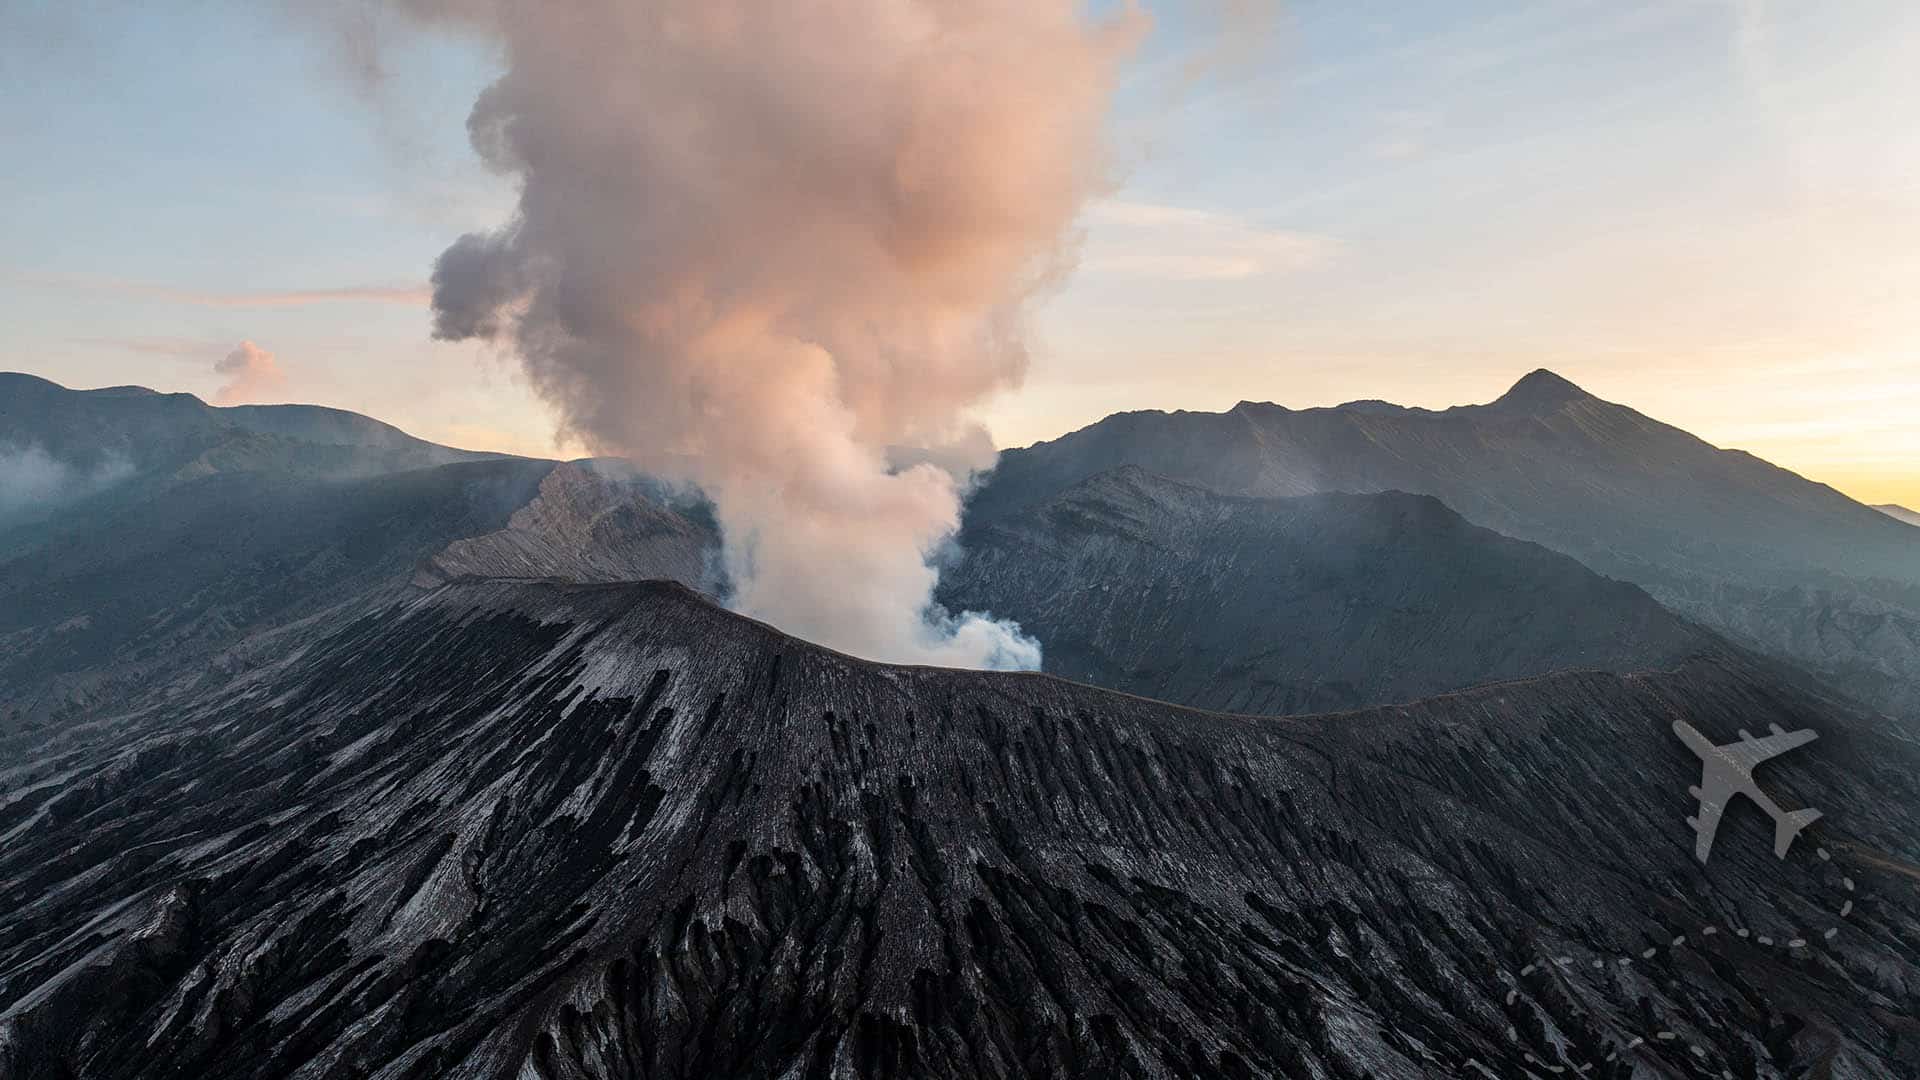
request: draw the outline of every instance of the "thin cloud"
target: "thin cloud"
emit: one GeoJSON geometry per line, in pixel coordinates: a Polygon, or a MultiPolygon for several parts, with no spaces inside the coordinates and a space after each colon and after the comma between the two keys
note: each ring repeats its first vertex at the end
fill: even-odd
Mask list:
{"type": "Polygon", "coordinates": [[[237,309],[282,308],[341,303],[367,303],[425,307],[431,302],[431,290],[426,284],[383,286],[354,286],[293,290],[243,291],[202,291],[126,280],[62,274],[14,274],[16,280],[29,284],[87,292],[111,294],[194,306],[237,309]]]}
{"type": "Polygon", "coordinates": [[[1183,79],[1190,83],[1214,73],[1242,74],[1254,69],[1258,60],[1278,39],[1281,5],[1273,0],[1208,0],[1195,6],[1203,21],[1211,21],[1214,25],[1201,35],[1202,47],[1189,53],[1181,63],[1183,79]]]}
{"type": "Polygon", "coordinates": [[[1301,271],[1323,264],[1337,252],[1338,244],[1329,237],[1268,227],[1226,214],[1192,208],[1118,200],[1104,200],[1090,206],[1083,219],[1089,231],[1080,267],[1088,273],[1172,280],[1234,280],[1301,271]]]}
{"type": "Polygon", "coordinates": [[[68,340],[74,344],[89,347],[112,349],[134,354],[181,359],[200,359],[207,355],[220,353],[230,348],[226,341],[207,339],[151,337],[77,337],[68,340]]]}

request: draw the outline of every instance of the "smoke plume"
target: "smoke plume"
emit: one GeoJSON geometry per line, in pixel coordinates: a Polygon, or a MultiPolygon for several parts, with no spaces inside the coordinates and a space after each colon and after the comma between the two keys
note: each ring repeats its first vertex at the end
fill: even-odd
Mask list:
{"type": "Polygon", "coordinates": [[[284,389],[286,378],[273,353],[260,347],[251,340],[244,340],[214,365],[216,372],[229,378],[215,394],[215,404],[223,406],[271,401],[284,389]]]}
{"type": "MultiPolygon", "coordinates": [[[[949,616],[932,605],[935,552],[955,534],[965,470],[949,466],[956,447],[982,447],[965,466],[989,467],[992,446],[968,418],[970,406],[1019,383],[1027,364],[1022,312],[1062,271],[1074,216],[1103,179],[1102,128],[1117,68],[1146,22],[1134,8],[1099,23],[1080,14],[1080,0],[585,0],[559,5],[520,0],[397,0],[389,10],[428,24],[488,35],[501,46],[505,72],[474,104],[470,140],[487,164],[519,182],[517,212],[494,231],[463,236],[438,259],[433,276],[436,336],[498,342],[515,353],[566,429],[596,449],[698,484],[716,500],[738,609],[825,644],[877,659],[983,666],[1035,666],[1039,646],[979,614],[949,616]],[[918,465],[889,467],[888,446],[931,449],[918,465]]],[[[354,42],[369,41],[365,18],[350,25],[354,42]]]]}
{"type": "Polygon", "coordinates": [[[20,520],[33,520],[66,504],[107,489],[131,476],[134,471],[133,465],[124,455],[110,451],[88,467],[55,457],[39,444],[0,443],[0,527],[9,526],[20,520]]]}

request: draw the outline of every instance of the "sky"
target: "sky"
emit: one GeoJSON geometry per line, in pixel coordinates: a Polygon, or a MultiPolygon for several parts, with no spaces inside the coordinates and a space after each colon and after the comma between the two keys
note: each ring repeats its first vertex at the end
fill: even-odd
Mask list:
{"type": "MultiPolygon", "coordinates": [[[[1111,116],[1111,182],[1080,218],[1076,269],[1031,314],[1033,362],[1025,383],[980,413],[1001,446],[1026,445],[1127,409],[1224,409],[1245,398],[1303,407],[1367,398],[1431,407],[1490,400],[1530,369],[1547,366],[1600,395],[1876,502],[1920,500],[1920,4],[1858,0],[1837,6],[1742,0],[1461,3],[1294,3],[1198,57],[1202,14],[1173,3],[1147,3],[1156,25],[1130,69],[1111,116]]],[[[439,442],[544,455],[573,453],[511,359],[480,344],[433,342],[426,281],[434,259],[456,236],[503,220],[516,195],[466,144],[466,113],[499,64],[482,42],[419,40],[378,93],[355,87],[317,36],[271,4],[0,1],[0,365],[80,387],[134,383],[219,400],[298,399],[367,412],[439,442]]]]}

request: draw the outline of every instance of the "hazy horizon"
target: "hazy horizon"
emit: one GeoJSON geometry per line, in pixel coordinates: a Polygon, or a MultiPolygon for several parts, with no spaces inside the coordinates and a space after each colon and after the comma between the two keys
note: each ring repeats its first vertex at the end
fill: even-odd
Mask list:
{"type": "Polygon", "coordinates": [[[847,1078],[1914,1075],[1920,1059],[1920,681],[1920,530],[1920,473],[1920,131],[1920,5],[1892,0],[1465,0],[1358,5],[1299,0],[0,0],[0,748],[0,1080],[304,1077],[847,1078]]]}
{"type": "MultiPolygon", "coordinates": [[[[1245,398],[1308,408],[1370,397],[1429,408],[1491,400],[1527,370],[1547,366],[1599,396],[1827,483],[1866,503],[1920,504],[1920,316],[1898,289],[1920,266],[1920,140],[1895,104],[1920,90],[1920,11],[1877,1],[1827,13],[1749,0],[1698,4],[1468,4],[1382,20],[1347,11],[1292,6],[1209,79],[1187,79],[1201,36],[1184,6],[1150,5],[1156,24],[1126,75],[1111,119],[1114,184],[1077,217],[1076,269],[1033,309],[1026,381],[974,410],[1001,446],[1027,445],[1131,408],[1222,410],[1245,398]]],[[[0,16],[0,130],[17,149],[0,216],[13,243],[0,265],[0,352],[5,365],[79,387],[133,383],[234,401],[272,396],[363,411],[437,442],[551,456],[581,449],[554,443],[555,415],[488,344],[432,342],[427,277],[436,255],[461,233],[495,225],[516,198],[512,180],[488,172],[465,142],[473,95],[499,72],[499,56],[481,41],[420,40],[376,90],[349,94],[326,51],[275,13],[217,4],[166,15],[108,4],[112,19],[34,7],[0,16]]]]}

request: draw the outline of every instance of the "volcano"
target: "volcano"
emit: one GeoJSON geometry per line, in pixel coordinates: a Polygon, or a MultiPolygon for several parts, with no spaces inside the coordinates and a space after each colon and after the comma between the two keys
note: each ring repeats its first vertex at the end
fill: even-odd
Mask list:
{"type": "Polygon", "coordinates": [[[16,1080],[75,1077],[1320,1076],[1896,1076],[1920,1070],[1920,899],[1915,898],[1920,754],[1875,717],[1774,682],[1763,668],[1712,655],[1641,674],[1575,672],[1502,683],[1376,710],[1280,719],[1198,712],[1049,677],[874,665],[799,642],[668,583],[589,585],[463,579],[297,623],[229,658],[233,679],[186,702],[67,728],[0,773],[0,1076],[16,1080]],[[1763,814],[1730,810],[1709,866],[1694,862],[1687,818],[1699,762],[1669,734],[1676,716],[1718,740],[1739,728],[1818,727],[1819,748],[1766,767],[1781,805],[1825,812],[1786,861],[1775,860],[1763,814]]]}

